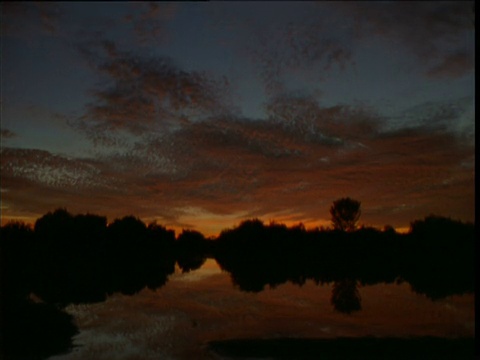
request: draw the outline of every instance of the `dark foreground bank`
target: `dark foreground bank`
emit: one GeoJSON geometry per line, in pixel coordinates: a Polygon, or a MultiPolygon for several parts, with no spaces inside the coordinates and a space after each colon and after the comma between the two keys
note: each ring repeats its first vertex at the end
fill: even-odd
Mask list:
{"type": "Polygon", "coordinates": [[[460,360],[465,359],[474,360],[475,352],[474,338],[466,338],[450,339],[431,337],[425,337],[404,339],[400,338],[376,338],[364,337],[362,338],[312,339],[304,338],[253,339],[237,339],[209,342],[209,349],[221,357],[225,357],[237,359],[305,359],[328,360],[357,360],[362,359],[377,360],[392,359],[396,360],[415,359],[443,359],[447,360],[455,359],[460,360]]]}

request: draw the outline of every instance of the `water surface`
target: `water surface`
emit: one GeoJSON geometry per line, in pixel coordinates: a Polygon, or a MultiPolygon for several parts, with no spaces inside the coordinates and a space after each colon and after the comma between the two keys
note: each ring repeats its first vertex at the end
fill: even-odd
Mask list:
{"type": "Polygon", "coordinates": [[[421,294],[414,293],[407,282],[356,287],[361,299],[361,310],[347,314],[337,311],[331,303],[333,283],[319,285],[308,279],[302,287],[288,282],[259,292],[244,292],[233,284],[229,273],[221,270],[214,259],[208,259],[199,269],[184,273],[177,267],[165,285],[155,290],[145,289],[134,295],[113,294],[104,303],[69,305],[65,310],[74,316],[80,332],[74,339],[76,347],[71,353],[49,358],[58,360],[93,359],[216,359],[220,357],[209,350],[208,343],[212,341],[247,338],[252,339],[308,338],[335,339],[341,337],[352,337],[407,338],[429,336],[445,338],[474,337],[474,294],[450,296],[434,301],[421,294]]]}

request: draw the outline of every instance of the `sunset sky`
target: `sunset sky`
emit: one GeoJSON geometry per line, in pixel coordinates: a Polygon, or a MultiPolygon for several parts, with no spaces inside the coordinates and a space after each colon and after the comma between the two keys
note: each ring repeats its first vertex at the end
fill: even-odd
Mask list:
{"type": "Polygon", "coordinates": [[[349,196],[362,202],[361,225],[408,228],[410,221],[434,214],[474,222],[475,122],[475,55],[474,2],[405,2],[389,1],[361,2],[226,2],[166,3],[127,2],[1,3],[1,224],[13,219],[31,222],[49,211],[65,206],[72,214],[88,212],[107,216],[109,221],[130,214],[177,229],[190,228],[211,236],[250,217],[292,224],[303,222],[307,228],[329,224],[329,207],[337,198],[349,196]]]}

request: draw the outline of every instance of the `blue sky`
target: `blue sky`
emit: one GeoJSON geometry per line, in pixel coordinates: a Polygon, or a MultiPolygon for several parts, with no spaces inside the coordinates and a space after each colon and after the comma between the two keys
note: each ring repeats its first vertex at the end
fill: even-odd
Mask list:
{"type": "Polygon", "coordinates": [[[310,226],[328,224],[328,208],[334,199],[348,195],[362,201],[363,224],[378,226],[408,227],[409,221],[434,213],[472,222],[474,218],[474,89],[474,2],[259,2],[155,3],[137,2],[101,3],[2,3],[2,146],[2,220],[19,219],[29,221],[59,206],[75,212],[95,212],[113,218],[132,214],[177,228],[195,228],[211,235],[248,217],[292,223],[301,221],[310,226]]]}

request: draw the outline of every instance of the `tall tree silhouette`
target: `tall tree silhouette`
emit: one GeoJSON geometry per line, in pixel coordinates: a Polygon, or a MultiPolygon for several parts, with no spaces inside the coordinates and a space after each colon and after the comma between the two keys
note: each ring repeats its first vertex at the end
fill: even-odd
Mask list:
{"type": "Polygon", "coordinates": [[[342,198],[334,201],[330,209],[331,219],[333,225],[335,229],[343,231],[352,231],[356,229],[358,220],[361,214],[360,205],[362,204],[358,201],[348,197],[346,198],[342,198]]]}

